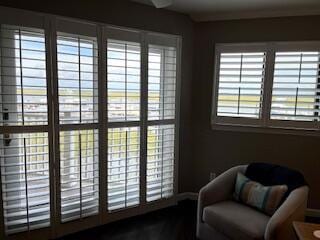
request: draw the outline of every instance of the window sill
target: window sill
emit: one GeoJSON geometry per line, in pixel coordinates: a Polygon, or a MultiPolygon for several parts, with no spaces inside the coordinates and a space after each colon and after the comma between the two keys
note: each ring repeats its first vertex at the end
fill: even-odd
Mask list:
{"type": "Polygon", "coordinates": [[[320,129],[295,128],[289,128],[273,126],[268,126],[268,127],[256,125],[242,125],[232,124],[216,123],[212,123],[211,126],[212,130],[227,131],[245,132],[252,133],[256,133],[277,134],[284,134],[288,135],[305,136],[313,136],[320,137],[320,129]]]}

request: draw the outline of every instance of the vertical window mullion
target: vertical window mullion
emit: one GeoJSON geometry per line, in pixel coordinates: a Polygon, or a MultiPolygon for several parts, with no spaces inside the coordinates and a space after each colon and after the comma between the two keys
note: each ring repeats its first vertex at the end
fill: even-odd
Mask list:
{"type": "Polygon", "coordinates": [[[266,57],[265,70],[265,74],[263,84],[262,108],[262,116],[263,126],[265,126],[269,125],[272,97],[272,90],[274,73],[275,53],[275,52],[272,48],[272,44],[269,44],[267,48],[266,57]]]}

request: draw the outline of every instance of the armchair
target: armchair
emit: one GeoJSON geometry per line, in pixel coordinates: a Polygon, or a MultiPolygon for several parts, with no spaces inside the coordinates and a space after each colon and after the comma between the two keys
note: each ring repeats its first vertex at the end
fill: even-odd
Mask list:
{"type": "Polygon", "coordinates": [[[232,239],[239,240],[249,240],[253,239],[258,240],[290,240],[295,238],[292,226],[292,221],[303,221],[305,213],[307,202],[309,188],[305,186],[298,187],[291,192],[282,204],[271,217],[250,207],[234,201],[232,199],[236,177],[238,172],[245,174],[248,166],[243,165],[234,167],[223,173],[200,190],[198,201],[197,226],[197,237],[202,240],[228,240],[232,239]]]}

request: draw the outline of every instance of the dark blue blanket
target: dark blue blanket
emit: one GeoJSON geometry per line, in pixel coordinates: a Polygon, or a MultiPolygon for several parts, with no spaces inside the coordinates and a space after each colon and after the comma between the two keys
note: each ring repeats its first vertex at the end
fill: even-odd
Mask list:
{"type": "Polygon", "coordinates": [[[286,198],[293,190],[302,186],[307,185],[303,175],[299,172],[295,170],[289,169],[289,168],[277,165],[265,163],[252,163],[248,165],[245,175],[252,180],[260,183],[266,186],[278,185],[282,185],[284,184],[288,186],[288,190],[284,198],[286,198]]]}

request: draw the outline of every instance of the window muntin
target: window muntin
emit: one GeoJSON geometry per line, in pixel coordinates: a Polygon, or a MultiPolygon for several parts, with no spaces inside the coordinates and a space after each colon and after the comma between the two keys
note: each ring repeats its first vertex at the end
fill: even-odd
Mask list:
{"type": "Polygon", "coordinates": [[[58,33],[57,40],[57,53],[58,75],[59,112],[60,124],[73,124],[98,122],[98,55],[97,42],[96,38],[70,35],[65,33],[58,33]]]}
{"type": "Polygon", "coordinates": [[[155,45],[149,45],[148,66],[148,120],[154,120],[175,119],[175,110],[176,76],[176,48],[172,47],[163,46],[155,45]]]}
{"type": "Polygon", "coordinates": [[[108,121],[113,122],[136,121],[140,120],[140,89],[141,79],[141,48],[139,43],[115,40],[109,39],[107,45],[107,76],[108,80],[107,84],[108,96],[108,121]]]}
{"type": "Polygon", "coordinates": [[[265,52],[244,52],[240,53],[234,52],[236,53],[220,53],[220,60],[218,70],[218,88],[217,109],[216,116],[233,117],[238,117],[258,119],[261,117],[264,77],[265,65],[265,52]]]}
{"type": "Polygon", "coordinates": [[[320,52],[276,52],[275,56],[275,60],[272,95],[271,114],[271,119],[280,120],[305,121],[319,121],[319,90],[318,86],[319,74],[319,64],[320,52]]]}
{"type": "Polygon", "coordinates": [[[0,42],[1,54],[0,69],[1,67],[0,80],[0,106],[1,110],[0,121],[0,126],[7,125],[45,125],[48,123],[47,110],[47,90],[46,67],[45,39],[43,30],[5,25],[1,25],[1,38],[0,42]]]}
{"type": "Polygon", "coordinates": [[[108,184],[107,182],[108,189],[108,210],[110,211],[128,207],[138,205],[140,201],[140,132],[138,127],[126,127],[122,128],[108,128],[108,184]]]}
{"type": "Polygon", "coordinates": [[[98,214],[99,210],[99,163],[98,130],[93,130],[83,130],[61,131],[60,134],[60,171],[61,205],[61,221],[65,222],[98,214]]]}

